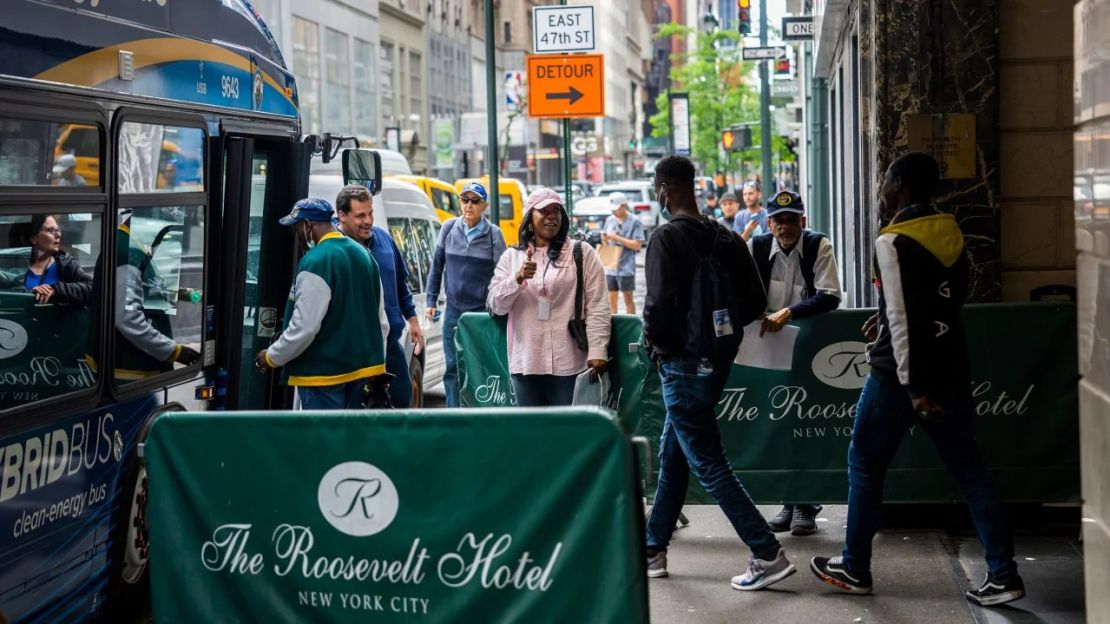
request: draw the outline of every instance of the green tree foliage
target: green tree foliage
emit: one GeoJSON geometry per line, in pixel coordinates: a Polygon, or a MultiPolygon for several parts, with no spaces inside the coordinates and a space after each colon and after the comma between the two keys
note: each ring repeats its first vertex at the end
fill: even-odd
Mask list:
{"type": "MultiPolygon", "coordinates": [[[[727,153],[722,159],[719,147],[722,130],[735,125],[751,122],[753,141],[758,144],[760,135],[759,91],[749,84],[757,73],[756,65],[740,61],[739,34],[731,31],[699,32],[687,26],[671,23],[660,27],[657,37],[680,37],[684,39],[696,33],[694,49],[672,56],[671,91],[688,93],[690,112],[692,158],[702,165],[702,171],[708,174],[721,170],[730,170],[727,153]]],[[[653,138],[666,138],[670,136],[670,118],[668,93],[659,94],[656,102],[659,112],[650,118],[653,138]]],[[[747,150],[732,157],[734,163],[753,158],[757,161],[761,158],[758,150],[747,150]]],[[[775,136],[773,146],[775,152],[792,159],[781,137],[775,136]]]]}

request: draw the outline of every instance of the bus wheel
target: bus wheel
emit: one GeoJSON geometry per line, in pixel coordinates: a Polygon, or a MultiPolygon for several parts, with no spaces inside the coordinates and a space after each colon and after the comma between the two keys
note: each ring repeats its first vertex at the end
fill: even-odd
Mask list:
{"type": "Polygon", "coordinates": [[[411,408],[424,408],[424,383],[423,385],[424,373],[423,363],[420,358],[414,357],[410,361],[409,371],[412,389],[412,399],[410,405],[411,408]]]}
{"type": "Polygon", "coordinates": [[[118,510],[111,555],[113,566],[109,581],[107,622],[135,622],[150,611],[149,554],[149,540],[147,517],[147,508],[149,492],[146,468],[141,460],[135,459],[126,479],[120,500],[127,502],[118,510]]]}

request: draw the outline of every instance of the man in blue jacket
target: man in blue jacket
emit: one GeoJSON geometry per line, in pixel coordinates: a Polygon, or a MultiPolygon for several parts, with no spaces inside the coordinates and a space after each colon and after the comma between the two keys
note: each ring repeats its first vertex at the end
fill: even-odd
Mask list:
{"type": "Polygon", "coordinates": [[[395,408],[407,408],[411,405],[413,391],[407,358],[400,341],[407,322],[409,333],[414,345],[413,357],[419,356],[424,348],[424,336],[408,284],[408,272],[399,250],[388,232],[383,228],[374,226],[374,218],[372,196],[364,185],[347,185],[339,192],[336,202],[340,231],[367,249],[376,261],[379,269],[384,297],[384,305],[389,324],[389,333],[386,346],[386,370],[394,377],[390,384],[390,399],[395,408]]]}
{"type": "Polygon", "coordinates": [[[431,320],[436,317],[443,274],[446,269],[446,311],[443,328],[443,340],[446,365],[444,384],[448,407],[460,407],[457,366],[454,336],[459,317],[466,312],[484,311],[488,288],[498,262],[506,247],[500,228],[494,226],[484,215],[488,203],[486,190],[480,183],[469,183],[460,194],[463,216],[445,221],[439,236],[427,285],[427,315],[431,320]]]}

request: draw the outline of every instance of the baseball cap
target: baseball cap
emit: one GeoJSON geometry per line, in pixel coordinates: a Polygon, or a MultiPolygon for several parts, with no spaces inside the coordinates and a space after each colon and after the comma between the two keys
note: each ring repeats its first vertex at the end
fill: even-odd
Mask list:
{"type": "Polygon", "coordinates": [[[772,197],[767,203],[767,213],[769,217],[775,214],[788,212],[798,214],[804,214],[804,205],[800,196],[796,193],[788,191],[781,191],[772,197]]]}
{"type": "Polygon", "coordinates": [[[53,173],[57,175],[62,173],[68,169],[76,166],[77,162],[75,156],[67,153],[60,157],[53,168],[53,173]]]}
{"type": "Polygon", "coordinates": [[[531,193],[527,198],[525,202],[525,211],[536,210],[540,210],[548,206],[554,204],[566,209],[562,197],[556,192],[549,188],[541,188],[531,193]]]}
{"type": "Polygon", "coordinates": [[[327,200],[318,198],[305,198],[296,202],[291,212],[286,216],[278,220],[282,225],[289,226],[301,221],[322,222],[331,222],[333,211],[332,206],[327,200]]]}
{"type": "Polygon", "coordinates": [[[720,201],[729,201],[738,202],[738,199],[735,193],[731,191],[727,191],[720,197],[720,201]]]}
{"type": "Polygon", "coordinates": [[[611,208],[615,209],[620,206],[628,203],[628,199],[626,195],[622,192],[618,192],[610,193],[609,198],[611,208]]]}
{"type": "Polygon", "coordinates": [[[472,192],[479,196],[483,200],[487,200],[488,198],[487,192],[483,185],[477,182],[470,182],[464,187],[460,193],[460,195],[467,192],[472,192]]]}

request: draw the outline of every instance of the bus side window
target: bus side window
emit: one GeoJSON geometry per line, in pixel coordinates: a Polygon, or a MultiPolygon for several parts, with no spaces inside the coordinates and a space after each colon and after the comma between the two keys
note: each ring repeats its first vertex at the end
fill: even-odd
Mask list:
{"type": "Polygon", "coordinates": [[[27,186],[100,187],[101,134],[99,126],[41,120],[0,118],[0,186],[27,186]]]}
{"type": "Polygon", "coordinates": [[[99,282],[94,276],[100,256],[101,214],[60,212],[53,214],[0,216],[0,266],[0,410],[91,388],[96,384],[97,339],[92,325],[99,300],[99,282]]]}
{"type": "Polygon", "coordinates": [[[181,354],[188,349],[198,350],[202,337],[203,304],[202,297],[204,262],[204,211],[202,206],[138,208],[120,211],[120,225],[116,233],[116,362],[115,377],[122,382],[135,381],[173,370],[175,365],[190,363],[181,354]]]}

